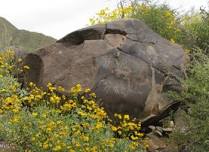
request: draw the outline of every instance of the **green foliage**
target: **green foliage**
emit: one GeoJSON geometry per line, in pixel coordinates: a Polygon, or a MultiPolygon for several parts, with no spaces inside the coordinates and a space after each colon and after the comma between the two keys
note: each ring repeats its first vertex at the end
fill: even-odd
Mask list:
{"type": "Polygon", "coordinates": [[[178,25],[179,25],[179,22],[177,18],[176,12],[168,7],[167,5],[159,5],[149,4],[151,5],[146,4],[142,4],[137,6],[137,8],[132,16],[134,18],[142,20],[156,32],[160,34],[162,36],[169,40],[175,41],[176,42],[180,42],[182,38],[181,31],[181,30],[178,25]]]}
{"type": "MultiPolygon", "coordinates": [[[[0,53],[0,128],[0,137],[2,138],[14,148],[18,151],[115,151],[144,151],[142,136],[144,135],[140,131],[140,125],[131,120],[128,115],[121,116],[120,114],[116,115],[120,121],[116,124],[109,122],[104,109],[96,104],[96,95],[90,89],[82,90],[81,86],[77,85],[71,89],[71,95],[67,96],[63,96],[58,93],[64,89],[60,87],[57,88],[48,83],[48,90],[45,91],[31,83],[26,90],[20,88],[20,85],[14,77],[18,70],[14,64],[14,54],[8,52],[6,53],[0,53]]],[[[185,131],[176,130],[171,136],[180,147],[185,147],[186,151],[197,152],[205,152],[209,151],[209,59],[209,15],[208,10],[203,9],[199,12],[185,15],[179,19],[176,11],[172,10],[166,5],[157,5],[145,2],[143,3],[132,3],[114,10],[110,10],[107,8],[103,9],[94,17],[90,19],[90,24],[104,23],[121,18],[134,18],[142,20],[156,32],[169,40],[183,44],[185,47],[191,50],[187,53],[190,57],[190,62],[187,66],[187,72],[188,78],[182,82],[184,90],[180,93],[171,93],[172,97],[176,100],[181,100],[188,107],[187,112],[184,116],[188,125],[185,131]]],[[[17,46],[30,51],[55,41],[50,38],[44,37],[42,35],[18,30],[12,25],[0,17],[0,48],[7,46],[17,46]]],[[[29,67],[25,66],[24,72],[29,67]]]]}
{"type": "Polygon", "coordinates": [[[133,9],[131,6],[127,6],[129,7],[114,9],[116,10],[111,10],[108,8],[101,9],[94,17],[89,19],[90,25],[99,24],[105,23],[118,19],[122,18],[122,14],[124,14],[123,18],[124,17],[127,18],[131,16],[133,9]]]}
{"type": "Polygon", "coordinates": [[[90,19],[90,24],[106,23],[107,22],[121,18],[122,14],[123,14],[123,18],[134,18],[142,20],[156,32],[160,34],[162,36],[168,39],[168,40],[180,42],[182,41],[182,32],[178,25],[179,25],[179,22],[177,18],[176,12],[168,7],[167,5],[158,5],[150,4],[146,2],[142,3],[137,3],[131,4],[122,8],[121,7],[112,11],[107,8],[103,9],[98,12],[96,16],[90,19]]]}
{"type": "Polygon", "coordinates": [[[90,19],[90,24],[106,23],[116,19],[125,18],[132,18],[139,19],[143,21],[155,31],[163,37],[173,42],[181,43],[186,48],[192,49],[194,47],[200,47],[203,51],[208,53],[209,43],[209,14],[207,9],[201,9],[200,12],[192,12],[179,16],[179,14],[176,10],[172,10],[168,5],[164,4],[157,5],[153,3],[144,1],[146,2],[138,3],[137,2],[128,4],[123,7],[118,7],[117,9],[111,10],[107,8],[103,9],[98,12],[96,16],[90,19]]]}
{"type": "MultiPolygon", "coordinates": [[[[17,151],[31,150],[36,152],[37,151],[41,152],[48,151],[98,151],[132,151],[131,146],[131,141],[123,139],[117,139],[113,138],[113,134],[111,128],[103,122],[101,127],[96,129],[98,122],[92,119],[83,119],[78,115],[76,113],[68,115],[60,115],[59,111],[46,107],[41,106],[34,108],[32,113],[25,109],[18,113],[17,114],[9,113],[6,114],[1,118],[4,123],[0,123],[0,127],[3,131],[0,133],[2,137],[11,143],[14,144],[17,151]]],[[[135,151],[143,151],[139,149],[135,151]]]]}
{"type": "Polygon", "coordinates": [[[193,12],[190,14],[188,14],[183,17],[182,18],[182,25],[183,25],[187,35],[188,36],[184,39],[187,40],[183,43],[187,46],[191,48],[196,46],[197,47],[201,48],[204,52],[208,54],[209,52],[209,39],[208,41],[209,33],[209,14],[208,10],[204,9],[201,9],[200,12],[193,12]]]}
{"type": "Polygon", "coordinates": [[[18,67],[17,69],[14,58],[14,52],[13,52],[9,50],[9,51],[4,52],[0,52],[0,93],[1,97],[6,97],[10,96],[14,94],[17,94],[20,90],[20,84],[16,81],[18,80],[14,78],[14,74],[18,71],[18,67]]]}
{"type": "Polygon", "coordinates": [[[174,140],[177,144],[182,146],[183,145],[189,150],[187,151],[196,152],[205,152],[209,151],[209,124],[208,126],[209,120],[209,82],[209,58],[205,55],[200,53],[198,56],[197,53],[193,60],[192,65],[189,70],[189,77],[184,82],[184,90],[181,94],[177,95],[179,100],[180,98],[189,108],[188,107],[188,112],[185,116],[186,120],[187,120],[188,126],[187,131],[183,132],[178,131],[172,134],[174,140]]]}
{"type": "Polygon", "coordinates": [[[0,78],[0,92],[1,96],[5,97],[10,96],[18,91],[20,91],[20,85],[14,77],[10,76],[6,77],[4,77],[0,78]]]}
{"type": "Polygon", "coordinates": [[[203,9],[201,13],[202,17],[202,22],[197,23],[192,25],[193,27],[193,31],[195,32],[196,38],[196,45],[203,49],[206,53],[209,53],[209,38],[208,40],[209,36],[209,14],[204,10],[203,9]]]}

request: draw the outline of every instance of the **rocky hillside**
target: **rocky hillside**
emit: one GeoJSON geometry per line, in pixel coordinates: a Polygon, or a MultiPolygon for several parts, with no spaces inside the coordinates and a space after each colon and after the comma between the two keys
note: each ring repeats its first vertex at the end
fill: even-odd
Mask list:
{"type": "Polygon", "coordinates": [[[44,47],[53,43],[56,41],[54,38],[47,36],[44,35],[39,33],[26,31],[27,30],[20,30],[17,28],[4,18],[0,17],[0,50],[5,48],[12,47],[18,48],[21,49],[28,51],[32,51],[42,47],[44,47]]]}

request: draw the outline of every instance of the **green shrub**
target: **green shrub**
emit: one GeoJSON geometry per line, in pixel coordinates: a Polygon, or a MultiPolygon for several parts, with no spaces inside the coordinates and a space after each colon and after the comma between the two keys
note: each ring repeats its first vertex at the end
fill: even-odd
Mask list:
{"type": "Polygon", "coordinates": [[[113,133],[110,127],[106,125],[104,121],[99,122],[93,119],[89,118],[83,118],[79,116],[76,112],[68,115],[60,115],[59,111],[52,109],[48,107],[41,106],[33,109],[32,113],[26,109],[24,109],[17,113],[13,113],[9,112],[2,116],[0,126],[1,131],[0,133],[1,137],[13,145],[17,151],[37,151],[41,152],[48,151],[95,151],[131,151],[135,149],[137,151],[143,151],[139,149],[141,148],[136,149],[138,144],[130,141],[126,139],[117,139],[113,137],[113,133]]]}
{"type": "Polygon", "coordinates": [[[192,12],[189,14],[183,16],[181,20],[183,26],[187,36],[184,40],[185,40],[184,45],[185,45],[191,48],[193,47],[197,47],[201,48],[204,52],[208,54],[209,48],[209,39],[208,41],[209,33],[209,13],[207,9],[201,9],[200,12],[192,12]]]}
{"type": "Polygon", "coordinates": [[[198,57],[196,56],[193,61],[191,66],[190,67],[188,78],[184,81],[184,88],[185,88],[183,92],[175,97],[181,100],[188,106],[187,113],[185,116],[188,126],[186,132],[181,132],[177,130],[176,132],[172,134],[173,140],[175,142],[180,146],[184,145],[188,151],[195,152],[205,152],[209,151],[209,96],[209,58],[203,54],[200,54],[198,57]]]}
{"type": "Polygon", "coordinates": [[[90,24],[94,24],[110,22],[111,21],[121,18],[121,17],[123,13],[123,18],[133,18],[142,20],[156,32],[167,39],[173,41],[181,42],[182,40],[182,32],[180,28],[179,27],[179,20],[177,19],[177,15],[175,11],[171,9],[166,5],[157,5],[150,3],[145,2],[143,3],[139,3],[131,4],[122,8],[119,8],[111,11],[110,9],[106,8],[99,11],[96,16],[90,19],[90,24]]]}
{"type": "Polygon", "coordinates": [[[179,21],[178,21],[176,12],[170,8],[166,5],[165,4],[161,5],[149,4],[151,5],[145,4],[139,4],[137,8],[131,17],[142,20],[156,32],[158,33],[165,38],[172,41],[179,42],[181,41],[182,37],[181,29],[179,27],[179,21]]]}

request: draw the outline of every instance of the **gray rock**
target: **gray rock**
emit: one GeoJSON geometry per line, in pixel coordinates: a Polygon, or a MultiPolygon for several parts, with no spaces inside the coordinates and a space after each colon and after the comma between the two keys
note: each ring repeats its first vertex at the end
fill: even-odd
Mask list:
{"type": "MultiPolygon", "coordinates": [[[[102,99],[102,104],[110,115],[114,113],[127,113],[134,117],[139,118],[143,116],[143,111],[146,99],[151,89],[151,81],[152,73],[150,67],[151,64],[155,69],[156,77],[155,76],[156,82],[159,85],[164,82],[166,75],[171,74],[176,79],[172,79],[178,86],[179,84],[176,78],[183,77],[182,69],[184,68],[184,51],[179,45],[171,43],[154,32],[140,20],[129,19],[125,20],[120,20],[109,23],[105,25],[96,25],[79,30],[69,34],[52,45],[48,47],[39,50],[35,53],[28,54],[25,59],[25,64],[30,65],[30,70],[28,74],[25,78],[27,82],[31,81],[36,83],[41,86],[45,86],[49,81],[56,85],[60,85],[67,89],[68,89],[78,83],[85,87],[91,87],[96,93],[98,98],[102,99]]],[[[172,86],[168,88],[172,90],[172,86]]]]}
{"type": "Polygon", "coordinates": [[[188,121],[185,116],[187,115],[185,111],[181,109],[178,109],[174,115],[175,129],[176,130],[177,130],[181,133],[185,133],[187,132],[189,128],[188,123],[188,121]]]}

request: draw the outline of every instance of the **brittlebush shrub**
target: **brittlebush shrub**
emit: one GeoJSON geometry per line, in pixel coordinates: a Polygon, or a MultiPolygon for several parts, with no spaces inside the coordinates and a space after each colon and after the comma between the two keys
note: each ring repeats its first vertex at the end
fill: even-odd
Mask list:
{"type": "Polygon", "coordinates": [[[107,7],[105,8],[100,10],[96,15],[96,16],[93,17],[89,19],[89,21],[90,25],[99,24],[103,24],[114,20],[122,18],[121,17],[123,13],[125,18],[129,18],[131,15],[133,11],[133,7],[132,6],[128,6],[123,8],[120,8],[112,10],[107,7]]]}
{"type": "Polygon", "coordinates": [[[177,42],[181,42],[182,40],[182,32],[179,26],[180,22],[177,17],[177,12],[173,10],[166,5],[152,5],[140,4],[142,5],[138,5],[138,6],[134,13],[131,17],[138,19],[140,19],[143,21],[155,31],[163,37],[169,40],[177,42]]]}
{"type": "MultiPolygon", "coordinates": [[[[70,89],[72,90],[66,90],[60,86],[56,87],[49,83],[48,82],[47,89],[44,90],[29,82],[27,89],[21,89],[20,85],[11,73],[11,68],[5,68],[13,65],[15,63],[1,60],[0,74],[1,76],[0,81],[5,82],[0,85],[0,138],[10,145],[11,149],[15,149],[17,151],[32,151],[36,152],[38,151],[43,152],[47,151],[74,152],[81,152],[85,151],[89,152],[106,151],[113,151],[117,152],[126,151],[138,151],[140,152],[145,151],[147,145],[143,139],[143,133],[139,132],[141,128],[140,124],[130,120],[128,114],[124,118],[127,120],[117,124],[112,124],[103,108],[99,106],[96,102],[97,99],[96,94],[89,89],[83,89],[80,83],[70,89]],[[66,95],[62,95],[64,91],[66,95]],[[121,131],[120,136],[117,135],[121,131]]],[[[1,52],[0,57],[8,54],[12,52],[1,52]]],[[[9,54],[11,61],[13,61],[14,55],[9,54]]],[[[23,71],[29,69],[29,67],[25,66],[23,71]]]]}
{"type": "Polygon", "coordinates": [[[91,17],[89,21],[91,25],[102,23],[106,23],[111,21],[116,20],[121,18],[122,14],[124,18],[132,18],[139,19],[145,22],[151,28],[162,36],[169,40],[177,42],[182,42],[183,37],[181,28],[179,26],[180,22],[178,18],[177,17],[177,13],[166,5],[158,5],[146,3],[136,3],[138,4],[126,6],[122,8],[118,8],[113,10],[111,10],[107,8],[101,10],[95,15],[97,16],[91,17]]]}

